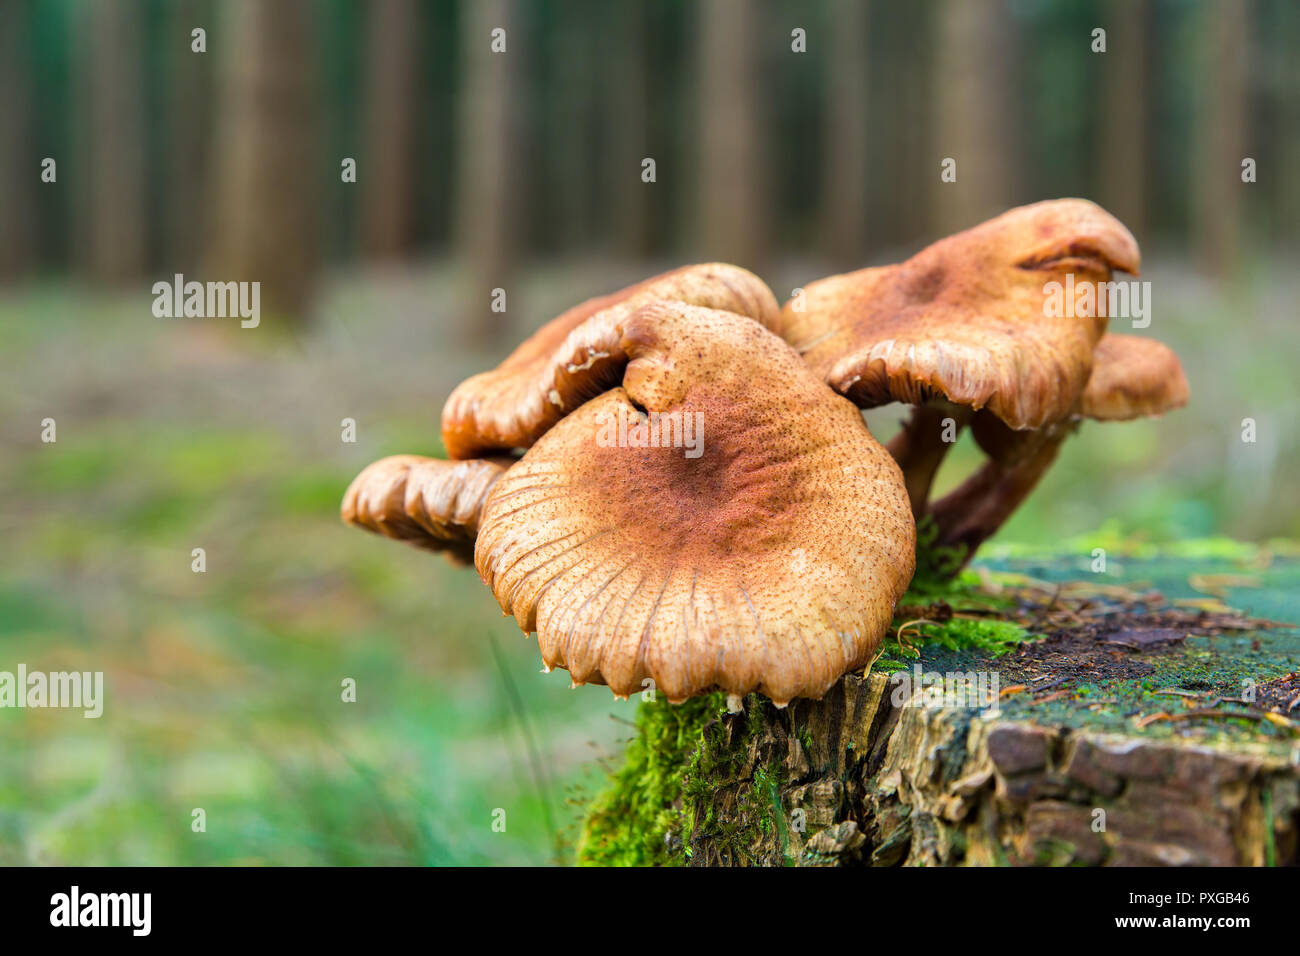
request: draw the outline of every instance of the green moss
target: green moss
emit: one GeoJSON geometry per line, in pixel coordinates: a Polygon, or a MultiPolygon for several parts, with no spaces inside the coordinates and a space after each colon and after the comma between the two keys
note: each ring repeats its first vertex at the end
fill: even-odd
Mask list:
{"type": "Polygon", "coordinates": [[[965,549],[940,546],[935,543],[937,531],[930,516],[925,516],[918,527],[918,537],[916,569],[907,591],[899,603],[900,608],[930,605],[940,601],[949,604],[955,608],[993,610],[1009,608],[1012,603],[1009,599],[990,594],[982,589],[980,575],[970,569],[959,569],[965,549]]]}
{"type": "Polygon", "coordinates": [[[782,860],[789,862],[788,835],[780,794],[786,779],[781,762],[751,765],[751,742],[764,728],[764,709],[771,706],[763,697],[751,693],[744,701],[744,723],[715,721],[705,725],[698,748],[686,768],[682,790],[686,833],[704,833],[720,858],[731,864],[750,864],[756,862],[752,857],[752,847],[761,842],[761,837],[776,832],[782,860]],[[729,789],[735,791],[735,805],[724,820],[716,819],[717,793],[729,789]],[[695,817],[695,808],[703,808],[706,815],[702,820],[695,817]]]}
{"type": "Polygon", "coordinates": [[[1155,542],[1140,534],[1126,532],[1118,520],[1104,522],[1097,530],[1049,544],[1038,544],[997,540],[987,544],[981,549],[981,555],[1001,559],[1059,560],[1062,555],[1090,555],[1095,548],[1104,549],[1109,557],[1148,560],[1163,558],[1178,558],[1200,561],[1220,561],[1238,564],[1253,564],[1264,555],[1293,556],[1297,554],[1297,542],[1287,539],[1272,539],[1262,542],[1244,542],[1221,536],[1189,538],[1155,542]]]}
{"type": "Polygon", "coordinates": [[[618,866],[684,865],[688,861],[684,836],[689,833],[689,820],[683,803],[682,784],[687,767],[698,760],[706,725],[727,710],[725,695],[718,693],[672,705],[662,698],[641,704],[636,715],[636,735],[628,745],[622,767],[613,774],[609,784],[589,809],[577,850],[577,862],[581,865],[618,866]]]}
{"type": "Polygon", "coordinates": [[[991,604],[999,601],[992,596],[981,593],[979,576],[968,569],[951,578],[921,577],[914,577],[907,591],[899,603],[900,607],[923,605],[941,601],[948,603],[959,602],[965,603],[973,601],[983,604],[991,604]]]}
{"type": "Polygon", "coordinates": [[[951,578],[933,577],[915,578],[899,605],[899,610],[872,670],[888,673],[907,667],[921,655],[923,648],[933,647],[955,652],[969,650],[993,657],[1001,656],[1035,635],[1016,623],[985,615],[1011,609],[1012,601],[1008,598],[991,594],[982,588],[979,576],[971,571],[963,571],[951,578]],[[950,608],[953,616],[944,621],[931,620],[927,615],[943,618],[950,608]],[[898,633],[904,627],[901,641],[898,633]]]}
{"type": "MultiPolygon", "coordinates": [[[[803,726],[797,730],[796,735],[805,753],[811,753],[813,748],[813,743],[811,733],[807,727],[803,726]]],[[[852,747],[853,743],[850,739],[847,744],[848,747],[852,747]]]]}
{"type": "Polygon", "coordinates": [[[966,547],[941,546],[937,543],[938,528],[931,516],[925,515],[919,522],[917,528],[916,564],[912,588],[932,586],[941,587],[959,573],[966,556],[966,547]]]}
{"type": "Polygon", "coordinates": [[[775,829],[781,858],[789,862],[789,841],[785,815],[782,808],[780,793],[782,779],[778,768],[769,768],[760,766],[755,772],[754,795],[754,806],[768,811],[758,815],[756,823],[759,830],[765,834],[775,829]]]}
{"type": "Polygon", "coordinates": [[[897,637],[890,637],[883,643],[880,655],[873,666],[874,671],[889,673],[910,667],[912,661],[921,658],[921,647],[937,646],[949,651],[973,650],[992,657],[1000,656],[1012,650],[1021,643],[1034,637],[1029,631],[1011,622],[987,619],[954,618],[942,624],[915,624],[905,632],[901,644],[897,637]]]}

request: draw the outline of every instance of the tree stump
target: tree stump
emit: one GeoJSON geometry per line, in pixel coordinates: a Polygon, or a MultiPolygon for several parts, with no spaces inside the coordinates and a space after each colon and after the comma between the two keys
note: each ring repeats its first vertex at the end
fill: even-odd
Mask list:
{"type": "MultiPolygon", "coordinates": [[[[617,858],[622,862],[710,865],[1278,865],[1300,863],[1300,634],[1296,629],[1246,617],[1211,597],[1170,599],[1161,594],[1083,584],[1019,590],[1001,617],[1024,626],[1028,638],[1008,653],[917,638],[917,657],[904,661],[909,631],[869,676],[847,675],[819,701],[797,700],[783,710],[754,694],[733,714],[719,697],[699,703],[693,720],[664,702],[642,704],[640,747],[589,817],[579,860],[614,862],[605,851],[634,834],[645,852],[617,858]],[[646,757],[656,766],[655,786],[647,786],[646,757]],[[662,732],[670,714],[675,730],[662,732]]],[[[939,606],[903,608],[897,627],[913,616],[972,618],[940,600],[939,606]]],[[[1289,582],[1269,592],[1266,582],[1263,605],[1294,593],[1289,582]]],[[[1270,577],[1300,575],[1300,564],[1270,569],[1270,577]]]]}

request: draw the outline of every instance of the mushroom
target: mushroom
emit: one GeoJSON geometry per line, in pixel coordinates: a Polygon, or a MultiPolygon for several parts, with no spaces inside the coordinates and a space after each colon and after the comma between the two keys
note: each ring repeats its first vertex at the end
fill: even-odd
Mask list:
{"type": "Polygon", "coordinates": [[[655,686],[673,703],[717,687],[733,696],[758,690],[782,707],[794,697],[820,697],[843,673],[871,661],[914,570],[915,529],[898,466],[868,431],[857,408],[828,389],[790,347],[757,323],[734,313],[663,301],[640,308],[623,322],[617,350],[629,358],[621,383],[557,421],[496,484],[482,511],[474,562],[501,605],[527,633],[536,631],[545,668],[567,668],[574,684],[605,683],[620,697],[655,686]],[[698,455],[652,436],[665,422],[703,429],[698,455]]]}
{"type": "Polygon", "coordinates": [[[454,564],[471,563],[480,514],[490,490],[513,461],[505,458],[456,461],[445,461],[414,455],[394,455],[370,464],[354,479],[344,495],[340,513],[344,522],[430,550],[444,552],[454,564]]]}
{"type": "Polygon", "coordinates": [[[977,412],[972,421],[972,434],[990,460],[952,493],[935,502],[929,511],[938,529],[938,544],[963,547],[967,559],[982,542],[995,533],[1032,490],[1055,459],[1064,440],[1076,429],[1080,416],[1106,422],[1158,416],[1187,404],[1189,387],[1177,356],[1162,342],[1130,335],[1108,333],[1101,338],[1094,354],[1094,368],[1079,403],[1077,416],[1035,430],[1015,432],[986,411],[977,412]]]}
{"type": "Polygon", "coordinates": [[[914,514],[923,515],[933,478],[951,443],[942,426],[947,417],[960,429],[981,408],[1013,430],[1036,429],[1070,418],[1091,372],[1093,349],[1105,330],[1106,318],[1088,309],[1069,309],[1065,315],[1045,315],[1045,284],[1075,274],[1085,282],[1108,281],[1114,268],[1136,273],[1140,259],[1137,243],[1121,223],[1090,201],[1066,198],[1016,208],[971,229],[936,242],[901,264],[867,269],[815,281],[782,309],[778,331],[831,387],[865,409],[900,400],[918,407],[890,448],[903,467],[914,514]]]}
{"type": "Polygon", "coordinates": [[[588,300],[541,327],[494,370],[471,377],[458,387],[443,406],[442,439],[450,457],[460,459],[529,447],[565,414],[616,383],[626,358],[619,353],[619,324],[643,304],[656,300],[668,300],[739,313],[770,327],[777,322],[778,304],[763,281],[744,269],[721,263],[711,263],[680,268],[640,282],[613,294],[588,300]]]}
{"type": "Polygon", "coordinates": [[[1142,417],[1155,417],[1185,405],[1189,397],[1189,388],[1181,363],[1170,348],[1157,340],[1109,332],[1099,342],[1094,354],[1094,369],[1082,397],[1081,411],[1084,416],[1101,421],[1124,421],[1142,417]]]}

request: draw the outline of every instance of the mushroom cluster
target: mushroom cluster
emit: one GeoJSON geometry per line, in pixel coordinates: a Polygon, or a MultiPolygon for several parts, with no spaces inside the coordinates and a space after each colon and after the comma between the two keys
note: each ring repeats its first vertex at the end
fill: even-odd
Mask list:
{"type": "Polygon", "coordinates": [[[357,476],[343,497],[343,521],[473,564],[504,610],[538,639],[545,669],[566,668],[574,684],[604,683],[622,697],[654,686],[674,702],[717,689],[734,698],[758,690],[781,707],[796,697],[819,697],[843,674],[871,662],[915,570],[917,519],[933,518],[943,541],[973,549],[999,526],[1034,485],[1079,417],[1112,420],[1159,414],[1186,401],[1187,387],[1176,357],[1157,342],[1106,333],[1106,316],[1087,312],[1044,318],[1043,286],[1054,274],[1104,282],[1114,269],[1137,272],[1138,246],[1120,223],[1090,202],[1064,200],[1020,208],[932,246],[902,264],[831,277],[812,284],[782,309],[762,280],[741,268],[717,263],[681,268],[576,306],[545,325],[496,368],[460,384],[443,407],[442,431],[449,462],[405,454],[376,461],[357,476]],[[928,490],[955,430],[968,425],[989,461],[954,492],[931,504],[928,490]],[[910,421],[887,450],[870,435],[859,410],[895,401],[916,405],[910,421]]]}

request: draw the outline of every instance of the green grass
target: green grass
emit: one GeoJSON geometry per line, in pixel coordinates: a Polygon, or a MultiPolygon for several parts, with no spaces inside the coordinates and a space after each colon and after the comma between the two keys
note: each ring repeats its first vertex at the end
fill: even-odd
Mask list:
{"type": "Polygon", "coordinates": [[[67,711],[5,711],[0,765],[0,862],[91,864],[403,864],[544,863],[571,858],[563,839],[577,817],[566,796],[592,778],[589,758],[611,749],[614,731],[604,714],[632,711],[599,692],[571,693],[562,677],[540,678],[536,650],[501,613],[472,570],[340,526],[337,505],[353,469],[332,462],[284,468],[283,438],[273,428],[146,429],[112,421],[75,440],[65,431],[56,445],[34,450],[4,489],[25,508],[4,559],[0,591],[0,668],[104,670],[107,689],[105,716],[96,722],[67,711]],[[546,779],[532,772],[528,738],[542,742],[546,779]],[[207,573],[191,571],[191,548],[207,549],[207,573]],[[358,702],[341,701],[342,678],[357,680],[358,702]],[[190,829],[195,807],[206,812],[206,833],[190,829]],[[506,810],[505,833],[491,828],[496,809],[506,810]]]}

